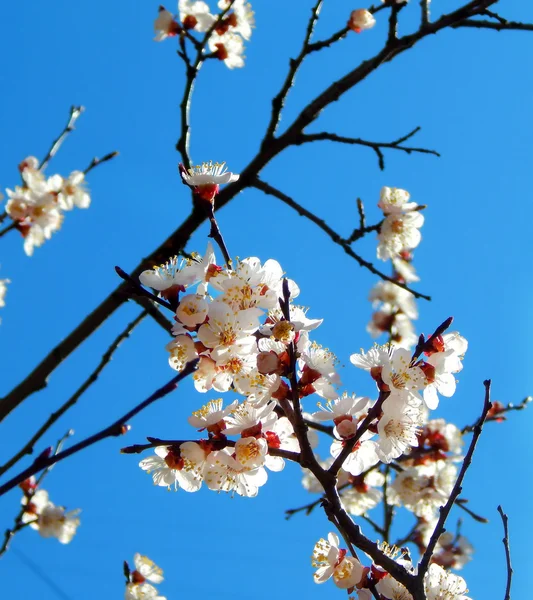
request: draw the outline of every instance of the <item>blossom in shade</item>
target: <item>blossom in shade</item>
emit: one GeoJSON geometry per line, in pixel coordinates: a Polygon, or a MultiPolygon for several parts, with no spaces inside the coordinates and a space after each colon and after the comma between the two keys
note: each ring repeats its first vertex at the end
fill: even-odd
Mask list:
{"type": "Polygon", "coordinates": [[[176,35],[181,31],[181,28],[175,20],[174,15],[167,10],[162,6],[160,5],[158,15],[154,22],[154,31],[156,35],[154,40],[159,42],[176,35]]]}
{"type": "Polygon", "coordinates": [[[351,12],[350,17],[347,24],[350,29],[358,33],[371,28],[376,24],[376,21],[372,14],[366,9],[358,9],[351,12]]]}
{"type": "Polygon", "coordinates": [[[339,539],[337,535],[329,532],[327,540],[321,538],[315,545],[312,557],[312,566],[317,569],[314,575],[314,581],[319,584],[323,583],[332,577],[336,586],[342,589],[348,589],[357,585],[360,581],[364,573],[364,569],[362,565],[357,559],[347,555],[347,550],[339,548],[339,539]]]}

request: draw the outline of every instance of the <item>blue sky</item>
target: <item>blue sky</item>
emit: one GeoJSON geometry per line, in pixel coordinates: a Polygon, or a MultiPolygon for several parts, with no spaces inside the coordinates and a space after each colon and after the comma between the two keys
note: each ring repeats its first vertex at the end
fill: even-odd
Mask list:
{"type": "MultiPolygon", "coordinates": [[[[357,224],[356,197],[365,201],[369,223],[380,219],[376,205],[382,185],[407,188],[415,201],[428,205],[422,241],[414,260],[422,280],[417,288],[433,297],[432,303],[420,301],[419,332],[429,333],[450,314],[470,345],[455,397],[442,401],[436,414],[461,425],[473,422],[482,409],[483,379],[492,378],[494,399],[516,403],[532,392],[530,194],[533,76],[530,66],[531,33],[453,30],[431,38],[378,71],[325,111],[311,129],[391,142],[417,126],[423,127],[412,143],[440,151],[442,158],[386,152],[386,171],[379,171],[373,151],[324,143],[291,149],[267,166],[262,176],[346,235],[357,224]]],[[[151,40],[157,2],[95,1],[82,5],[61,0],[49,4],[30,0],[2,7],[2,30],[0,186],[11,187],[18,183],[17,163],[30,153],[42,157],[65,122],[70,104],[83,104],[87,110],[47,172],[64,174],[86,166],[92,157],[118,149],[121,156],[90,174],[92,208],[68,214],[63,229],[31,258],[25,256],[17,234],[0,239],[0,276],[12,279],[0,327],[0,395],[7,391],[116,286],[115,263],[129,271],[188,215],[191,201],[177,174],[178,109],[184,74],[172,40],[158,45],[151,40]]],[[[152,557],[167,573],[161,592],[171,600],[209,594],[219,599],[270,598],[301,594],[312,600],[343,592],[313,584],[309,558],[315,541],[331,529],[323,513],[284,521],[284,510],[308,502],[296,466],[273,475],[255,500],[231,498],[204,490],[194,495],[155,488],[137,465],[139,457],[119,455],[120,446],[142,441],[146,435],[180,438],[194,434],[185,417],[215,395],[199,396],[188,383],[136,419],[126,439],[108,440],[56,467],[46,482],[53,502],[82,510],[82,525],[72,544],[66,547],[25,530],[13,543],[72,599],[119,598],[123,595],[122,562],[138,551],[152,557]]],[[[348,355],[372,344],[365,328],[372,311],[366,297],[376,278],[358,266],[310,223],[259,191],[246,191],[220,213],[219,222],[232,255],[276,258],[301,287],[301,303],[310,307],[310,316],[325,319],[315,338],[334,351],[345,366],[341,373],[345,389],[372,394],[372,383],[348,364],[348,355]]],[[[253,3],[257,22],[243,70],[230,71],[214,60],[204,66],[193,96],[192,160],[224,160],[237,173],[254,155],[267,120],[270,101],[285,76],[288,58],[297,54],[311,2],[253,3]]],[[[527,597],[530,520],[529,512],[532,412],[527,411],[486,427],[463,491],[473,509],[491,519],[485,526],[465,518],[463,529],[476,546],[475,560],[463,571],[473,598],[503,598],[505,575],[501,524],[495,508],[500,502],[510,517],[515,597],[527,597]]],[[[110,423],[174,375],[167,365],[164,331],[147,320],[120,349],[98,382],[42,441],[40,448],[51,444],[72,427],[77,441],[110,423]]],[[[92,370],[118,331],[138,313],[131,303],[119,311],[52,375],[47,389],[32,397],[1,425],[0,462],[4,462],[92,370]]],[[[378,27],[313,57],[299,75],[281,124],[288,124],[312,97],[379,47],[387,28],[378,18],[378,27]]],[[[19,600],[36,595],[42,600],[58,598],[13,551],[2,559],[4,595],[19,600]]],[[[319,39],[342,27],[353,5],[345,0],[327,1],[316,33],[319,39]]],[[[7,527],[18,508],[18,490],[0,498],[1,526],[7,527]]],[[[533,21],[533,8],[503,0],[500,11],[507,17],[533,21]]],[[[357,246],[365,257],[376,262],[373,235],[357,246]]],[[[206,226],[197,232],[187,250],[205,250],[206,226]]],[[[406,29],[418,11],[417,2],[405,10],[406,29]]],[[[434,0],[434,12],[453,3],[434,0]]]]}

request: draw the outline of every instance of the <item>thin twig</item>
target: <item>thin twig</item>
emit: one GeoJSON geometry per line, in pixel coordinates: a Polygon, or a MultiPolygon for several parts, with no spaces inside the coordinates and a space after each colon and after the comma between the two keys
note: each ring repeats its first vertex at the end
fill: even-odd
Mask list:
{"type": "Polygon", "coordinates": [[[492,405],[490,399],[490,392],[491,380],[484,381],[485,391],[484,405],[482,413],[474,429],[473,436],[467,453],[464,459],[459,475],[446,504],[440,508],[440,514],[439,519],[430,539],[429,543],[419,564],[418,573],[417,577],[418,581],[419,589],[423,589],[423,580],[436,545],[440,536],[445,530],[444,526],[452,507],[462,491],[462,483],[467,471],[470,466],[477,442],[481,434],[483,425],[487,415],[492,405]]]}
{"type": "Polygon", "coordinates": [[[257,178],[252,184],[253,186],[267,194],[276,197],[295,210],[302,216],[304,216],[313,222],[321,229],[352,258],[360,265],[379,277],[384,280],[389,281],[410,292],[417,298],[422,298],[428,300],[432,300],[429,296],[415,291],[404,284],[385,274],[380,271],[371,263],[360,257],[341,236],[330,227],[324,221],[302,206],[285,194],[264,181],[257,178]]]}
{"type": "Polygon", "coordinates": [[[468,499],[458,498],[455,503],[457,507],[461,508],[464,511],[469,515],[476,521],[485,524],[489,522],[488,519],[476,513],[466,506],[468,499]]]}
{"type": "Polygon", "coordinates": [[[385,167],[384,156],[382,149],[389,149],[402,151],[408,154],[415,153],[430,154],[438,157],[442,156],[437,151],[430,149],[418,147],[412,147],[400,145],[405,141],[415,135],[421,128],[417,127],[406,135],[392,142],[374,142],[357,138],[343,136],[328,132],[324,132],[307,134],[303,133],[294,139],[293,145],[298,145],[318,141],[329,141],[352,145],[359,145],[371,148],[377,154],[379,167],[383,171],[385,167]]]}
{"type": "Polygon", "coordinates": [[[422,28],[426,27],[429,23],[430,10],[429,8],[430,0],[420,0],[421,14],[421,26],[422,28]]]}
{"type": "Polygon", "coordinates": [[[533,31],[533,23],[527,23],[507,21],[505,23],[501,22],[495,22],[483,20],[466,19],[456,24],[452,25],[453,28],[469,28],[486,29],[498,31],[508,30],[525,31],[533,31]]]}
{"type": "Polygon", "coordinates": [[[4,212],[0,213],[0,224],[6,219],[8,215],[7,212],[3,211],[4,212]]]}
{"type": "Polygon", "coordinates": [[[84,106],[71,106],[69,117],[67,124],[56,140],[52,144],[48,152],[45,157],[41,162],[39,166],[39,170],[44,170],[50,161],[55,155],[68,135],[74,128],[75,123],[84,110],[84,106]]]}
{"type": "Polygon", "coordinates": [[[153,403],[167,395],[176,389],[179,382],[195,371],[199,359],[195,359],[187,364],[181,373],[172,378],[169,382],[157,390],[145,400],[117,420],[109,426],[64,451],[52,456],[48,457],[42,455],[35,460],[32,465],[11,479],[0,487],[0,497],[8,491],[20,483],[43,469],[45,469],[62,460],[100,441],[109,437],[116,437],[122,435],[128,431],[128,426],[127,422],[153,403]]]}
{"type": "Polygon", "coordinates": [[[174,312],[174,308],[171,303],[159,297],[145,289],[142,285],[131,276],[122,269],[116,265],[115,270],[116,272],[122,279],[130,284],[132,289],[132,293],[143,296],[156,303],[174,312]]]}
{"type": "Polygon", "coordinates": [[[14,221],[8,225],[4,228],[0,230],[0,238],[2,237],[10,231],[15,229],[17,227],[17,223],[18,222],[14,221]]]}
{"type": "MultiPolygon", "coordinates": [[[[508,412],[525,410],[524,409],[533,401],[533,397],[529,396],[525,398],[517,405],[510,403],[506,406],[504,406],[496,411],[494,415],[489,415],[486,420],[486,422],[499,422],[505,419],[502,415],[508,412]]],[[[476,424],[475,423],[471,425],[465,426],[461,429],[461,433],[463,434],[469,433],[473,431],[476,424]]],[[[493,405],[493,411],[497,404],[496,401],[493,405]]]]}
{"type": "Polygon", "coordinates": [[[507,572],[507,579],[504,600],[511,600],[511,586],[512,582],[513,570],[511,562],[510,549],[508,526],[508,516],[504,513],[501,504],[497,508],[497,509],[502,519],[504,530],[504,537],[502,541],[504,545],[506,558],[507,572]]]}
{"type": "Polygon", "coordinates": [[[290,59],[289,71],[283,84],[279,92],[272,100],[272,110],[270,120],[263,141],[263,147],[274,137],[281,118],[281,114],[284,107],[287,96],[293,84],[297,72],[309,52],[310,41],[324,0],[318,0],[311,10],[311,16],[308,22],[304,39],[300,53],[296,59],[290,59]]]}
{"type": "MultiPolygon", "coordinates": [[[[30,523],[22,523],[22,517],[26,510],[26,506],[23,504],[14,520],[14,527],[5,531],[3,544],[0,548],[0,557],[3,556],[9,547],[11,541],[15,534],[30,523]]],[[[69,430],[57,443],[54,451],[54,455],[57,455],[61,450],[66,440],[74,433],[73,430],[69,430]]],[[[53,465],[51,465],[43,470],[36,482],[35,490],[37,488],[52,469],[53,465]]]]}
{"type": "Polygon", "coordinates": [[[94,157],[91,162],[86,168],[83,172],[86,175],[93,169],[98,166],[113,159],[114,157],[118,156],[119,152],[117,151],[113,151],[103,156],[102,158],[94,157]]]}
{"type": "Polygon", "coordinates": [[[35,444],[53,424],[73,406],[92,384],[96,382],[100,374],[110,361],[114,353],[123,341],[128,338],[137,325],[147,316],[148,311],[142,311],[137,317],[126,326],[114,340],[103,355],[98,365],[89,376],[69,399],[56,411],[52,413],[46,421],[30,439],[20,451],[16,453],[13,457],[0,467],[0,477],[26,455],[33,453],[35,444]]]}

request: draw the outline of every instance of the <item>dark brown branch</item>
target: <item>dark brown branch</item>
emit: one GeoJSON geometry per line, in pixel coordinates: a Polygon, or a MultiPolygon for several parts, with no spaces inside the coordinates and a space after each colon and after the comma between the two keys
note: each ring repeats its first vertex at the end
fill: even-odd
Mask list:
{"type": "Polygon", "coordinates": [[[0,215],[0,224],[6,219],[8,215],[7,212],[3,211],[0,215]]]}
{"type": "Polygon", "coordinates": [[[52,456],[41,455],[27,468],[4,484],[0,486],[0,497],[26,479],[46,468],[79,452],[92,445],[109,437],[116,437],[122,435],[128,431],[128,424],[127,422],[156,401],[169,394],[177,388],[178,383],[195,371],[198,362],[198,358],[188,363],[182,372],[175,376],[166,384],[157,390],[145,400],[117,420],[109,426],[64,451],[52,456]]]}
{"type": "Polygon", "coordinates": [[[46,421],[30,439],[23,448],[4,464],[0,468],[0,476],[2,475],[13,466],[22,458],[27,455],[33,453],[35,444],[54,423],[72,407],[92,384],[96,382],[100,374],[110,361],[114,353],[123,341],[128,338],[137,325],[148,315],[147,311],[142,311],[134,320],[130,322],[111,344],[103,355],[99,363],[95,369],[76,391],[57,411],[53,412],[46,421]]]}
{"type": "Polygon", "coordinates": [[[350,32],[350,27],[346,26],[328,38],[327,39],[308,44],[307,49],[307,54],[310,54],[316,51],[322,50],[324,48],[329,47],[338,41],[342,39],[350,32]]]}
{"type": "MultiPolygon", "coordinates": [[[[20,509],[14,520],[14,525],[12,528],[5,531],[3,544],[0,548],[0,558],[8,550],[10,542],[16,533],[28,525],[30,523],[23,523],[22,518],[26,510],[26,506],[24,504],[20,509]]],[[[74,433],[70,429],[57,443],[53,454],[56,455],[60,452],[65,441],[74,433]]],[[[52,469],[53,465],[51,465],[43,470],[36,482],[36,490],[44,479],[52,469]]]]}
{"type": "Polygon", "coordinates": [[[483,425],[490,409],[492,405],[490,399],[490,392],[491,380],[484,381],[485,391],[484,405],[482,413],[474,429],[473,436],[468,450],[463,462],[459,475],[446,504],[439,509],[440,515],[427,547],[419,564],[417,579],[418,591],[423,590],[423,581],[436,545],[440,536],[445,530],[445,524],[452,507],[462,491],[462,483],[467,471],[470,466],[477,442],[481,434],[483,425]]]}
{"type": "Polygon", "coordinates": [[[94,157],[91,162],[86,168],[83,172],[86,175],[92,170],[96,167],[115,158],[119,153],[118,151],[114,151],[107,154],[102,157],[103,158],[94,157]]]}
{"type": "Polygon", "coordinates": [[[73,131],[75,124],[78,118],[84,110],[84,107],[80,106],[71,106],[69,117],[67,124],[56,140],[52,144],[47,154],[40,164],[38,169],[44,170],[50,161],[55,155],[70,132],[73,131]]]}
{"type": "Polygon", "coordinates": [[[503,22],[495,22],[484,20],[466,19],[452,26],[454,28],[467,28],[488,29],[498,31],[508,30],[525,31],[533,31],[533,23],[527,23],[507,21],[503,22]]]}
{"type": "Polygon", "coordinates": [[[269,195],[276,197],[292,208],[297,211],[300,216],[304,216],[313,222],[329,236],[333,242],[341,246],[346,253],[355,260],[360,266],[364,267],[374,274],[385,280],[389,281],[410,292],[417,298],[423,298],[427,300],[432,300],[429,296],[420,293],[413,290],[404,284],[385,274],[380,271],[371,263],[360,257],[341,236],[330,227],[324,221],[302,206],[285,194],[264,181],[257,178],[251,185],[269,195]]]}
{"type": "Polygon", "coordinates": [[[489,522],[488,519],[476,513],[466,506],[468,499],[458,498],[455,503],[457,507],[461,508],[464,511],[469,515],[476,521],[485,524],[489,522]]]}
{"type": "MultiPolygon", "coordinates": [[[[179,446],[185,443],[190,442],[199,443],[206,440],[166,440],[152,437],[148,437],[149,442],[146,444],[136,444],[122,448],[120,453],[127,454],[138,454],[143,452],[148,449],[154,448],[160,446],[179,446]]],[[[273,456],[277,456],[295,462],[300,463],[300,454],[295,452],[280,449],[270,448],[269,446],[268,453],[273,456]]],[[[227,447],[234,447],[236,443],[235,441],[226,439],[227,440],[220,440],[220,449],[227,447]]]]}
{"type": "Polygon", "coordinates": [[[423,28],[427,26],[429,24],[430,10],[429,6],[430,0],[420,0],[421,14],[421,27],[423,28]]]}
{"type": "Polygon", "coordinates": [[[395,141],[391,142],[374,142],[366,140],[338,135],[334,133],[324,132],[312,134],[302,134],[295,138],[294,145],[298,145],[316,141],[329,141],[353,145],[359,145],[371,148],[377,154],[379,167],[383,171],[385,167],[384,156],[382,149],[390,149],[402,151],[408,154],[417,153],[430,154],[439,157],[441,156],[437,151],[424,148],[403,146],[400,144],[416,134],[421,128],[416,126],[411,132],[395,141]]]}
{"type": "Polygon", "coordinates": [[[169,302],[145,289],[136,279],[131,276],[118,266],[116,266],[115,270],[118,275],[131,286],[131,293],[148,299],[164,307],[173,312],[174,312],[174,308],[169,302]]]}
{"type": "Polygon", "coordinates": [[[196,57],[193,64],[188,58],[186,54],[182,55],[184,61],[186,66],[186,79],[183,96],[180,105],[180,112],[181,134],[176,144],[176,148],[181,157],[181,161],[187,170],[191,168],[191,161],[189,153],[190,133],[190,108],[192,95],[196,78],[205,59],[204,51],[209,39],[224,17],[231,9],[236,0],[231,0],[227,8],[220,13],[217,19],[206,32],[200,43],[191,36],[187,35],[188,39],[192,38],[196,51],[196,57]]]}
{"type": "Polygon", "coordinates": [[[12,222],[4,228],[0,230],[0,238],[2,237],[10,231],[16,229],[17,225],[17,223],[18,222],[14,221],[12,222]]]}
{"type": "Polygon", "coordinates": [[[290,59],[290,64],[288,73],[284,82],[279,92],[272,100],[272,111],[271,116],[263,142],[263,146],[269,142],[274,136],[278,126],[288,93],[293,85],[296,74],[304,60],[309,53],[310,42],[316,23],[318,19],[323,0],[318,0],[311,11],[311,16],[308,23],[301,51],[296,59],[290,59]]]}
{"type": "Polygon", "coordinates": [[[502,541],[504,545],[506,558],[507,572],[507,579],[504,600],[511,600],[511,586],[512,582],[513,570],[511,562],[510,549],[508,526],[508,517],[503,511],[503,510],[500,504],[497,509],[502,519],[504,530],[504,536],[502,541]]]}

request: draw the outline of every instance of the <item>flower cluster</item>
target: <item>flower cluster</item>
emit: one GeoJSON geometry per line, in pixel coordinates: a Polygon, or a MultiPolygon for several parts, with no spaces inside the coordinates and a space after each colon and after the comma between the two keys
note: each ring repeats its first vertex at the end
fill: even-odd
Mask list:
{"type": "Polygon", "coordinates": [[[88,208],[90,204],[90,197],[85,186],[85,174],[81,171],[73,171],[67,179],[57,174],[47,178],[35,157],[30,156],[19,164],[19,169],[23,182],[23,186],[16,186],[14,190],[7,189],[8,200],[6,206],[6,212],[13,220],[24,238],[24,249],[28,257],[32,255],[35,247],[41,246],[55,231],[59,230],[63,221],[65,211],[71,211],[74,207],[83,208],[88,208]]]}
{"type": "Polygon", "coordinates": [[[201,0],[179,0],[178,5],[179,18],[161,6],[154,24],[156,34],[155,41],[161,41],[167,38],[191,31],[202,33],[210,32],[207,43],[212,56],[223,61],[229,69],[244,66],[244,41],[250,39],[255,22],[251,5],[245,0],[219,0],[218,7],[221,12],[217,14],[212,14],[209,5],[201,0]]]}
{"type": "Polygon", "coordinates": [[[140,554],[136,553],[134,557],[134,564],[135,568],[132,572],[126,562],[125,565],[125,570],[127,577],[125,596],[125,600],[166,600],[164,596],[159,596],[157,590],[151,583],[160,584],[163,580],[163,571],[152,561],[147,557],[140,554]]]}
{"type": "MultiPolygon", "coordinates": [[[[356,589],[359,600],[372,600],[373,596],[369,588],[375,587],[381,598],[404,600],[412,600],[412,596],[404,586],[398,582],[389,574],[376,564],[366,567],[356,558],[348,555],[348,550],[339,547],[339,538],[335,533],[329,533],[327,540],[321,538],[315,545],[312,557],[312,566],[317,569],[314,575],[314,581],[320,585],[332,577],[336,586],[342,589],[347,589],[349,593],[356,589]]],[[[424,589],[427,600],[470,600],[466,595],[467,591],[465,580],[434,563],[429,568],[424,577],[424,589]]],[[[415,570],[409,559],[403,554],[395,561],[413,574],[415,570]]],[[[382,551],[394,558],[397,554],[397,549],[382,543],[382,551]]]]}
{"type": "Polygon", "coordinates": [[[25,507],[21,518],[21,522],[38,531],[41,536],[47,538],[52,537],[57,538],[60,543],[65,544],[69,543],[75,534],[80,522],[78,515],[80,511],[79,509],[67,512],[64,507],[54,505],[49,499],[49,495],[46,490],[38,488],[35,478],[33,477],[20,484],[24,494],[21,500],[22,505],[25,507]]]}
{"type": "Polygon", "coordinates": [[[155,485],[184,489],[189,492],[198,491],[204,481],[209,489],[234,493],[249,497],[257,496],[258,488],[267,482],[267,474],[265,467],[272,471],[281,471],[285,464],[283,458],[276,454],[277,449],[298,453],[299,447],[292,426],[286,417],[279,418],[275,412],[276,403],[272,401],[260,407],[252,401],[247,400],[240,404],[236,400],[224,408],[221,398],[209,402],[189,418],[189,423],[200,431],[206,431],[209,438],[195,442],[190,441],[170,446],[160,446],[155,448],[156,455],[142,460],[138,466],[152,474],[155,485]],[[229,436],[241,436],[235,441],[229,440],[229,436]]]}
{"type": "MultiPolygon", "coordinates": [[[[419,213],[420,207],[415,203],[409,202],[409,193],[403,189],[383,187],[378,205],[384,213],[384,220],[380,227],[378,252],[378,256],[384,260],[391,258],[393,266],[392,279],[402,284],[409,284],[419,279],[412,265],[412,249],[420,242],[420,235],[417,228],[423,224],[423,216],[419,213]],[[404,216],[408,220],[407,229],[411,231],[403,239],[404,216]]],[[[390,343],[406,348],[412,347],[418,340],[412,320],[418,319],[418,310],[412,294],[391,281],[380,281],[372,288],[369,299],[372,303],[374,310],[371,320],[366,329],[374,338],[386,333],[390,343]]]]}

